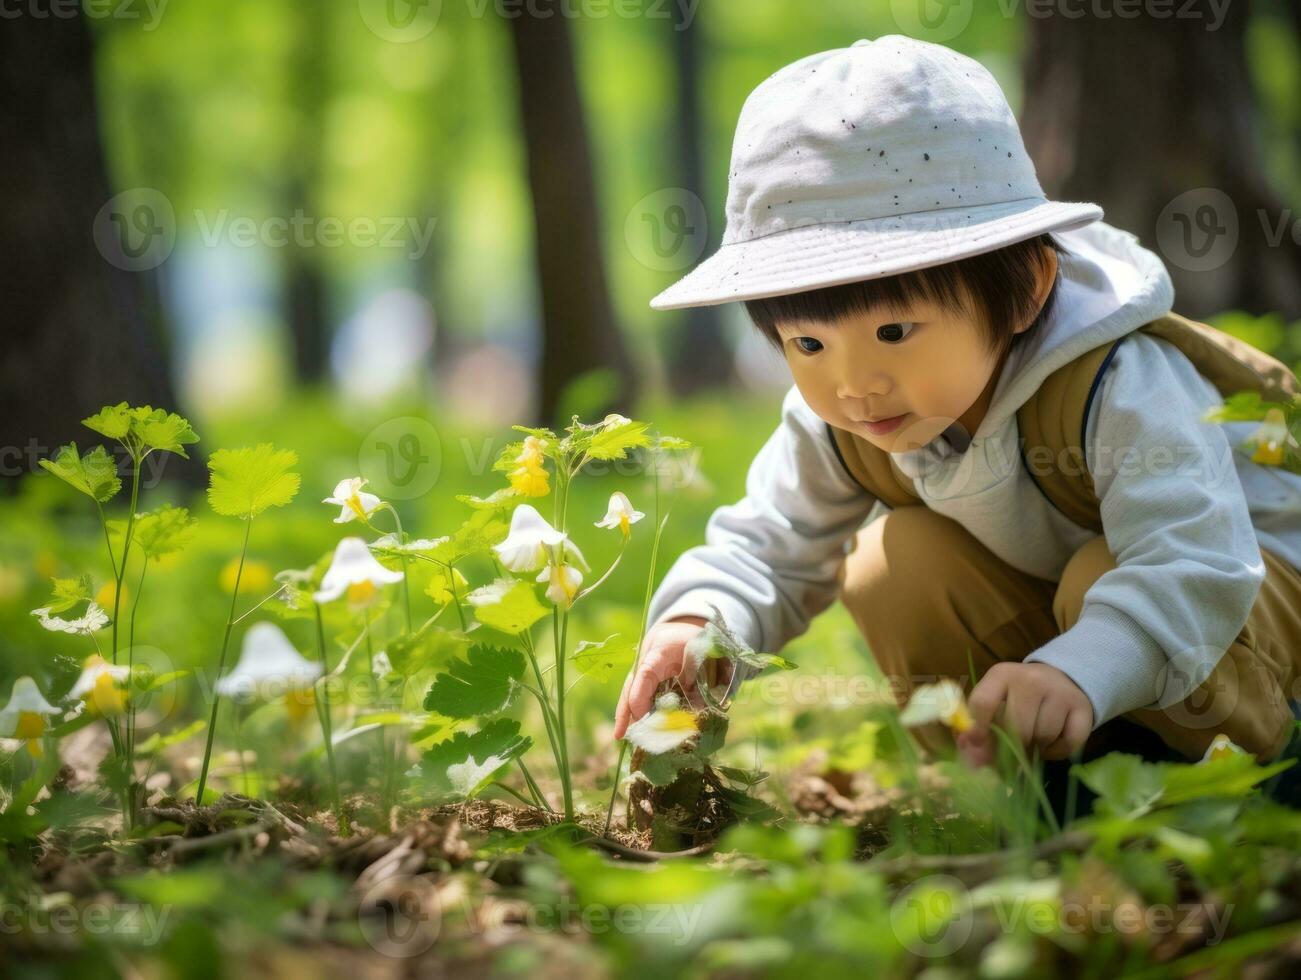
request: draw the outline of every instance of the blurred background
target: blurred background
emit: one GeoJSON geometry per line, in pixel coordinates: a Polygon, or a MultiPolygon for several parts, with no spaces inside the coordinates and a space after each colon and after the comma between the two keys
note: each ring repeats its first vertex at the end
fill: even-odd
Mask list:
{"type": "MultiPolygon", "coordinates": [[[[237,527],[205,512],[203,458],[215,448],[270,440],[301,455],[304,491],[292,507],[254,532],[250,554],[267,572],[312,561],[338,537],[320,501],[341,478],[363,472],[419,534],[444,534],[465,517],[452,492],[489,492],[503,482],[489,467],[514,424],[542,425],[619,410],[698,446],[658,567],[701,539],[709,512],[743,493],[746,465],[776,424],[788,369],[759,339],[739,306],[657,314],[647,302],[719,245],[733,127],[746,94],[779,67],[815,52],[897,32],[948,45],[985,63],[1005,88],[1049,197],[1092,201],[1164,259],[1176,282],[1178,312],[1211,322],[1301,366],[1301,9],[1297,0],[954,0],[819,0],[84,0],[2,0],[0,11],[0,244],[7,276],[0,347],[0,654],[17,673],[56,645],[27,614],[48,591],[48,577],[104,568],[94,511],[36,465],[64,441],[97,442],[79,421],[107,403],[155,404],[188,415],[203,438],[190,463],[167,456],[167,474],[146,472],[144,507],[179,499],[205,515],[194,551],[172,573],[170,585],[191,598],[214,586],[237,545],[237,527]],[[439,464],[419,485],[378,485],[376,455],[413,438],[421,459],[435,453],[439,464]]],[[[187,663],[212,656],[212,631],[229,600],[217,593],[149,613],[187,663]]],[[[634,617],[645,585],[638,572],[610,582],[634,617]]],[[[647,485],[627,480],[636,504],[649,511],[647,485]]],[[[581,505],[599,517],[609,485],[581,505]]]]}
{"type": "MultiPolygon", "coordinates": [[[[1005,87],[1048,196],[1100,202],[1109,220],[1161,254],[1176,280],[1179,312],[1201,319],[1236,311],[1233,327],[1296,363],[1301,302],[1301,5],[1293,0],[902,2],[748,0],[164,0],[5,0],[1,37],[0,238],[10,282],[0,345],[0,446],[40,448],[8,455],[5,475],[34,469],[34,456],[78,435],[78,420],[109,401],[164,404],[202,424],[225,415],[278,413],[308,391],[360,412],[406,397],[470,426],[553,423],[568,416],[565,391],[579,409],[636,412],[643,401],[725,391],[761,396],[786,384],[785,366],[760,346],[739,307],[656,314],[647,301],[719,244],[732,132],[747,92],[782,65],[815,52],[894,32],[940,42],[981,60],[1005,87]],[[1214,241],[1209,260],[1197,242],[1162,228],[1214,241]]],[[[734,417],[768,424],[774,412],[734,417]]]]}

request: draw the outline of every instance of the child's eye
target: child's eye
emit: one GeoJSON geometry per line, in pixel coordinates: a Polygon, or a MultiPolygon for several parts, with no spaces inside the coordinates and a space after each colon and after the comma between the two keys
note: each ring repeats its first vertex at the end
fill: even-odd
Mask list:
{"type": "Polygon", "coordinates": [[[887,343],[898,343],[912,333],[917,324],[909,322],[903,323],[893,323],[884,325],[878,328],[878,338],[887,343]],[[909,329],[900,337],[900,331],[903,331],[905,327],[909,329]]]}
{"type": "Polygon", "coordinates": [[[809,354],[817,353],[824,348],[821,342],[811,337],[799,337],[795,339],[796,346],[804,353],[809,354]]]}

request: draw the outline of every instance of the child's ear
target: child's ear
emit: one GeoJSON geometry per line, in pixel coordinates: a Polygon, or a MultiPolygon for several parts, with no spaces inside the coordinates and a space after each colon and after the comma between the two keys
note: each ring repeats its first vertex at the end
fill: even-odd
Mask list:
{"type": "Polygon", "coordinates": [[[1058,255],[1056,250],[1046,247],[1041,249],[1041,260],[1035,265],[1035,277],[1036,281],[1035,294],[1036,301],[1034,311],[1029,318],[1014,329],[1014,333],[1018,334],[1027,330],[1037,317],[1047,300],[1056,279],[1058,268],[1058,255]]]}

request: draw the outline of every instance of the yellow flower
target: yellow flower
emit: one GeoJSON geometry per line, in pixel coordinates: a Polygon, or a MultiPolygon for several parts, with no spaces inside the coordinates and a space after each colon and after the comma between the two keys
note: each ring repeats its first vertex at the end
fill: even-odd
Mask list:
{"type": "Polygon", "coordinates": [[[521,495],[535,497],[545,496],[549,491],[549,474],[545,467],[544,440],[531,435],[525,438],[521,453],[515,458],[516,468],[509,472],[508,477],[512,489],[521,495]]]}
{"type": "MultiPolygon", "coordinates": [[[[102,608],[111,610],[114,606],[115,586],[114,581],[106,581],[94,597],[94,601],[102,608]]],[[[129,603],[129,590],[124,582],[121,589],[121,607],[126,608],[129,603]]]]}
{"type": "Polygon", "coordinates": [[[1264,421],[1248,439],[1257,445],[1251,457],[1253,462],[1274,466],[1282,466],[1288,448],[1301,448],[1296,439],[1289,431],[1283,411],[1278,408],[1270,408],[1266,414],[1264,421]]]}
{"type": "Polygon", "coordinates": [[[288,692],[285,697],[285,704],[289,721],[294,728],[298,727],[309,711],[315,707],[315,693],[313,687],[288,692]]]}
{"type": "Polygon", "coordinates": [[[226,593],[234,593],[237,575],[238,575],[240,592],[259,593],[266,591],[273,582],[273,573],[271,567],[265,562],[254,560],[245,560],[241,574],[239,559],[237,555],[224,565],[219,575],[220,586],[226,593]]]}
{"type": "Polygon", "coordinates": [[[954,734],[961,734],[972,727],[973,721],[966,705],[961,687],[954,681],[947,678],[937,683],[920,685],[915,689],[906,706],[900,714],[899,721],[906,726],[915,726],[940,721],[947,725],[954,734]]]}

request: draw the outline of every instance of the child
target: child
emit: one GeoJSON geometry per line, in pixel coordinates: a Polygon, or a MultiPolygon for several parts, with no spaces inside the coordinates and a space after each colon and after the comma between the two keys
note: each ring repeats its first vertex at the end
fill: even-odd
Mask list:
{"type": "Polygon", "coordinates": [[[763,81],[744,104],[734,142],[724,241],[720,250],[650,304],[662,310],[743,300],[756,327],[785,356],[793,376],[778,427],[748,469],[745,498],[713,513],[701,545],[682,554],[653,597],[642,655],[619,700],[615,736],[650,709],[656,688],[673,677],[695,697],[696,668],[683,649],[715,607],[756,650],[777,652],[837,597],[845,604],[901,704],[918,684],[949,676],[963,685],[974,724],[956,743],[972,765],[993,760],[992,722],[1008,726],[1046,759],[1065,759],[1110,733],[1141,734],[1169,758],[1199,759],[1221,731],[1262,762],[1278,758],[1292,734],[1301,650],[1301,478],[1233,451],[1258,425],[1201,421],[1223,395],[1250,386],[1279,401],[1297,394],[1295,375],[1257,350],[1172,313],[1173,288],[1165,267],[1130,234],[1106,225],[1096,204],[1047,201],[1004,94],[981,64],[939,45],[889,35],[802,59],[763,81]]]}

